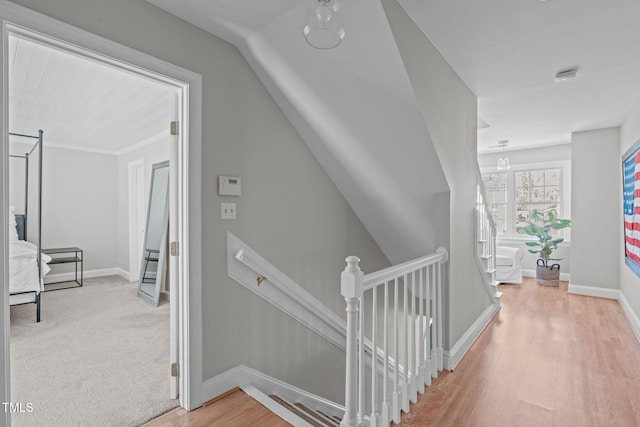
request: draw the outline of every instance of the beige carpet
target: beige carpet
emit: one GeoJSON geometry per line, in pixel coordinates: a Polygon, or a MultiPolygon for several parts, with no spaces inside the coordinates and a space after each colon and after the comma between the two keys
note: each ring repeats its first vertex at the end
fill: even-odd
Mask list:
{"type": "Polygon", "coordinates": [[[136,285],[116,276],[86,280],[84,287],[42,293],[42,322],[35,323],[35,308],[33,304],[11,307],[11,402],[32,403],[33,412],[12,415],[12,426],[136,426],[179,405],[177,401],[168,399],[169,309],[167,302],[154,309],[136,297],[136,285]]]}

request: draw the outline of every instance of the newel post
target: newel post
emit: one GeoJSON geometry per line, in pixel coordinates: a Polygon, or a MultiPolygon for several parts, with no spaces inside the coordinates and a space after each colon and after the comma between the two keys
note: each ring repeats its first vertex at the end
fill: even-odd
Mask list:
{"type": "Polygon", "coordinates": [[[357,336],[358,303],[363,293],[363,281],[364,275],[358,265],[360,259],[355,256],[350,256],[346,259],[347,265],[345,269],[341,274],[341,294],[345,298],[347,305],[346,309],[347,315],[346,358],[345,404],[345,414],[341,422],[341,427],[358,427],[357,406],[357,336]]]}

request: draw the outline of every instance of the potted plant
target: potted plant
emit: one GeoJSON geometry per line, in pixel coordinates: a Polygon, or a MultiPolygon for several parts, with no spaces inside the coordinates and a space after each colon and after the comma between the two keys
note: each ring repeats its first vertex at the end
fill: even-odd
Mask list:
{"type": "Polygon", "coordinates": [[[539,254],[539,258],[537,261],[536,276],[538,285],[553,286],[559,286],[560,265],[549,262],[559,260],[562,258],[551,258],[553,252],[564,239],[560,237],[555,238],[550,234],[552,230],[558,230],[570,227],[571,220],[558,218],[556,206],[551,206],[544,209],[535,209],[531,212],[529,225],[519,228],[518,232],[532,236],[537,238],[537,241],[529,241],[524,243],[530,247],[529,252],[539,254]]]}

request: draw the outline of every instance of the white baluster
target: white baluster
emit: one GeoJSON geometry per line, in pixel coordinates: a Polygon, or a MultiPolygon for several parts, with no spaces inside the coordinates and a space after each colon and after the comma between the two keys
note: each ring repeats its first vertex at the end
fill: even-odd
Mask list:
{"type": "Polygon", "coordinates": [[[419,364],[418,373],[419,371],[418,380],[418,390],[422,395],[425,390],[425,344],[425,331],[424,327],[425,311],[425,297],[424,299],[425,275],[426,271],[425,268],[421,268],[419,274],[419,317],[420,321],[419,323],[418,358],[419,364]]]}
{"type": "Polygon", "coordinates": [[[394,335],[394,387],[392,399],[392,418],[394,423],[399,424],[400,420],[400,400],[399,377],[399,359],[398,361],[399,350],[398,315],[398,278],[394,278],[394,325],[392,331],[394,335]]]}
{"type": "Polygon", "coordinates": [[[378,398],[377,400],[378,391],[377,380],[378,382],[377,363],[377,290],[378,286],[375,286],[372,291],[373,292],[372,301],[372,349],[371,376],[372,392],[371,390],[372,409],[370,419],[370,427],[378,427],[378,398]]]}
{"type": "Polygon", "coordinates": [[[411,402],[416,403],[417,401],[418,385],[418,367],[419,365],[416,357],[417,347],[418,343],[416,339],[416,330],[415,326],[416,316],[416,279],[417,271],[412,272],[411,291],[411,317],[409,323],[410,327],[410,331],[409,335],[410,339],[410,353],[409,351],[411,373],[410,390],[410,398],[411,402]]]}
{"type": "Polygon", "coordinates": [[[443,316],[442,309],[442,276],[441,269],[442,263],[438,263],[436,268],[437,276],[436,284],[437,286],[437,298],[436,302],[437,306],[437,316],[438,320],[437,327],[437,341],[438,363],[438,370],[441,371],[445,368],[443,362],[444,362],[443,341],[443,334],[442,327],[443,323],[442,316],[443,316]]]}
{"type": "Polygon", "coordinates": [[[404,299],[403,304],[404,328],[404,344],[403,342],[404,352],[403,363],[404,373],[403,377],[404,381],[402,388],[402,409],[405,413],[409,413],[409,395],[408,390],[410,375],[410,369],[408,359],[409,347],[408,345],[409,341],[408,337],[409,329],[408,325],[409,321],[408,298],[408,275],[405,274],[403,278],[404,291],[403,294],[404,299]]]}
{"type": "Polygon", "coordinates": [[[431,274],[430,276],[431,266],[427,266],[425,269],[425,317],[424,321],[425,329],[425,385],[430,387],[431,383],[432,374],[431,351],[431,339],[432,341],[430,324],[431,314],[431,274]]]}
{"type": "Polygon", "coordinates": [[[346,259],[347,265],[341,276],[341,294],[345,298],[347,305],[346,309],[347,313],[346,363],[345,400],[345,413],[340,425],[343,427],[357,427],[359,424],[357,417],[357,348],[356,344],[357,338],[357,322],[358,300],[362,297],[363,287],[363,274],[358,265],[359,258],[351,256],[346,259]]]}
{"type": "Polygon", "coordinates": [[[431,335],[430,344],[431,374],[432,378],[437,378],[438,374],[438,366],[437,351],[436,347],[437,343],[437,322],[436,289],[436,284],[435,265],[431,265],[430,272],[430,323],[429,327],[431,335]]]}
{"type": "Polygon", "coordinates": [[[365,418],[365,394],[364,383],[365,379],[364,374],[365,361],[364,354],[364,295],[359,299],[359,310],[358,349],[358,420],[361,426],[365,418]]]}
{"type": "Polygon", "coordinates": [[[384,358],[383,381],[383,392],[382,413],[380,419],[380,425],[389,425],[390,421],[390,416],[389,412],[390,406],[388,391],[389,373],[389,359],[388,330],[388,306],[389,302],[388,289],[388,282],[385,280],[384,287],[384,309],[383,313],[384,325],[383,336],[384,358]]]}

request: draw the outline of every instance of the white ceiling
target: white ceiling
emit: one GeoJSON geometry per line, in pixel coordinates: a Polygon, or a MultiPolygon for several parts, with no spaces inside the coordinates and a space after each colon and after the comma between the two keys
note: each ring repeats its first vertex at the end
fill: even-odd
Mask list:
{"type": "MultiPolygon", "coordinates": [[[[398,0],[478,98],[479,122],[488,124],[478,132],[478,152],[485,152],[499,140],[510,139],[510,150],[570,142],[571,132],[620,125],[632,106],[640,97],[640,57],[637,53],[637,44],[640,39],[640,3],[636,0],[485,0],[481,1],[459,0],[435,1],[413,0],[398,0]],[[578,66],[578,76],[575,80],[557,83],[554,78],[557,71],[578,66]]],[[[266,36],[276,21],[280,26],[286,21],[293,30],[279,50],[290,49],[290,38],[302,38],[301,30],[304,13],[303,2],[298,0],[256,1],[218,0],[149,0],[154,3],[227,40],[249,39],[254,35],[266,36]],[[300,25],[290,25],[296,18],[300,25]]],[[[368,29],[356,13],[369,7],[359,0],[345,0],[343,6],[347,36],[343,43],[375,30],[374,23],[368,29]]],[[[305,75],[315,65],[299,60],[297,72],[305,75]]],[[[360,59],[351,51],[345,61],[356,62],[360,59]]],[[[386,59],[379,55],[379,65],[384,68],[386,59]]],[[[362,59],[371,58],[366,51],[362,59]]],[[[370,49],[375,49],[374,43],[369,43],[370,49]]],[[[343,45],[333,50],[339,52],[343,45]]]]}
{"type": "Polygon", "coordinates": [[[510,148],[516,149],[570,141],[570,132],[620,125],[633,105],[640,99],[640,56],[638,52],[640,4],[637,0],[491,0],[477,1],[459,0],[437,1],[401,0],[410,14],[451,65],[478,97],[479,116],[490,126],[478,132],[478,148],[481,152],[503,139],[511,140],[510,148]],[[557,72],[572,67],[578,67],[578,77],[573,81],[556,82],[554,77],[557,72]]]}
{"type": "Polygon", "coordinates": [[[11,36],[9,42],[9,124],[10,132],[36,135],[39,128],[44,131],[45,145],[116,154],[153,142],[167,136],[172,113],[175,109],[174,90],[160,83],[120,69],[61,50],[52,48],[27,39],[21,39],[11,36]]]}

